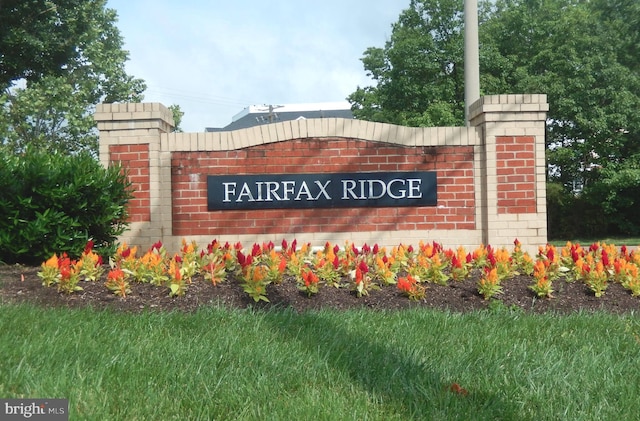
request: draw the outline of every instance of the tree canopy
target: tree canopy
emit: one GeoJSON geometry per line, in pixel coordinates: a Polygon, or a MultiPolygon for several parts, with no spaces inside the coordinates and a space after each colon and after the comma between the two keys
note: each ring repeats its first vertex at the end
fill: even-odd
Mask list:
{"type": "Polygon", "coordinates": [[[63,74],[67,66],[81,54],[74,43],[89,29],[89,22],[78,13],[82,8],[83,0],[48,1],[42,0],[1,0],[0,5],[0,87],[4,89],[10,85],[12,81],[19,79],[36,80],[47,74],[63,74]]]}
{"type": "Polygon", "coordinates": [[[106,0],[1,0],[0,5],[0,83],[4,92],[0,95],[0,141],[6,151],[20,152],[30,145],[70,153],[82,150],[97,151],[97,134],[94,129],[93,113],[96,103],[103,102],[140,101],[145,87],[144,82],[127,74],[124,67],[129,55],[123,48],[123,40],[116,25],[117,17],[115,10],[106,8],[106,0]]]}
{"type": "MultiPolygon", "coordinates": [[[[576,185],[585,186],[584,193],[610,213],[636,204],[633,195],[640,196],[640,159],[640,8],[640,4],[635,0],[498,0],[479,2],[480,74],[481,94],[538,93],[547,94],[549,103],[547,143],[548,148],[549,180],[559,182],[568,193],[576,185]]],[[[359,87],[349,97],[356,118],[414,126],[464,125],[463,24],[463,0],[411,0],[408,8],[401,13],[384,48],[369,47],[362,58],[365,71],[372,77],[375,86],[359,87]]],[[[637,226],[640,233],[640,220],[636,218],[637,226]]]]}

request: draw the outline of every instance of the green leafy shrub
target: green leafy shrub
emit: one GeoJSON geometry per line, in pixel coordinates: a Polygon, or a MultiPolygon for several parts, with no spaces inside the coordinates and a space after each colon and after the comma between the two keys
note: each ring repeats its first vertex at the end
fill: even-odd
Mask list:
{"type": "Polygon", "coordinates": [[[547,204],[548,236],[549,240],[586,237],[604,237],[611,233],[611,227],[610,218],[605,215],[601,201],[596,200],[592,195],[578,194],[568,191],[559,183],[547,183],[547,204]]]}
{"type": "Polygon", "coordinates": [[[633,162],[629,162],[624,165],[619,165],[612,168],[602,170],[602,178],[586,192],[592,203],[600,203],[604,214],[610,225],[609,233],[615,235],[629,235],[634,236],[640,234],[640,214],[637,209],[640,204],[640,164],[633,162]]]}
{"type": "Polygon", "coordinates": [[[131,197],[131,186],[119,166],[105,168],[90,154],[67,155],[31,149],[21,155],[3,154],[0,158],[0,261],[7,263],[37,264],[55,253],[67,252],[71,256],[80,256],[89,238],[94,241],[96,251],[102,255],[112,254],[115,250],[115,240],[127,227],[125,206],[131,197]]]}

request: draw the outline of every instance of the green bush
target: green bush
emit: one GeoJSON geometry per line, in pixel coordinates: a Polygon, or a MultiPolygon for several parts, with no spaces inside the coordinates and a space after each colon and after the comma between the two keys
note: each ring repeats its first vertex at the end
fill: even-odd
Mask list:
{"type": "Polygon", "coordinates": [[[640,168],[637,168],[638,164],[629,163],[626,165],[611,169],[604,169],[600,180],[592,186],[585,192],[591,203],[599,203],[604,214],[609,223],[609,230],[612,235],[635,236],[640,235],[640,212],[637,211],[640,204],[640,168]]]}
{"type": "Polygon", "coordinates": [[[126,205],[131,197],[131,187],[120,167],[114,166],[105,169],[91,154],[66,155],[36,150],[29,150],[20,156],[5,154],[0,158],[0,261],[8,263],[39,264],[54,253],[65,252],[73,257],[80,255],[88,240],[93,239],[97,253],[107,255],[112,254],[116,239],[127,227],[126,205]]]}
{"type": "Polygon", "coordinates": [[[611,230],[610,221],[606,216],[601,203],[594,201],[593,197],[582,194],[576,194],[569,192],[559,183],[547,183],[547,204],[548,236],[550,240],[558,239],[593,238],[607,236],[611,230]]]}

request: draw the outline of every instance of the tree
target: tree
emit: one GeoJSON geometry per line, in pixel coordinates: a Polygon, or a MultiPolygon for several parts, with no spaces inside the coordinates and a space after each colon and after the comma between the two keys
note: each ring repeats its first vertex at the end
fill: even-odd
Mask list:
{"type": "Polygon", "coordinates": [[[1,83],[9,83],[0,97],[0,140],[5,150],[14,153],[23,151],[29,145],[70,153],[85,150],[97,152],[97,135],[92,115],[98,102],[139,101],[145,88],[144,82],[126,74],[124,66],[129,54],[122,49],[123,40],[115,24],[117,17],[114,10],[106,8],[106,0],[78,1],[34,1],[25,2],[8,1],[0,6],[0,18],[9,23],[8,27],[1,30],[8,34],[8,40],[2,40],[7,49],[2,58],[1,83]],[[51,53],[47,31],[51,31],[53,38],[61,37],[69,48],[53,47],[51,53]],[[22,57],[14,57],[24,50],[34,47],[33,54],[22,57]],[[53,54],[55,59],[46,63],[39,60],[53,54]],[[15,84],[16,78],[24,78],[20,84],[15,84]],[[7,18],[8,13],[16,13],[12,19],[7,18]],[[35,30],[27,32],[28,26],[33,25],[35,30]],[[29,4],[33,9],[25,9],[24,4],[29,4]],[[47,51],[40,53],[39,48],[47,51]]]}
{"type": "Polygon", "coordinates": [[[169,109],[172,113],[174,121],[175,126],[174,128],[174,132],[181,132],[183,131],[181,127],[182,117],[184,116],[184,112],[182,111],[180,106],[176,104],[173,104],[168,107],[169,109]]]}
{"type": "Polygon", "coordinates": [[[640,75],[638,71],[639,58],[629,53],[638,49],[637,26],[630,25],[628,17],[638,17],[637,2],[623,0],[612,1],[558,0],[533,1],[527,0],[498,0],[495,13],[483,29],[509,64],[505,78],[512,92],[547,93],[550,105],[547,142],[549,147],[548,160],[554,171],[549,176],[559,181],[569,189],[575,180],[587,185],[597,181],[602,173],[594,169],[615,165],[640,152],[638,133],[640,117],[636,111],[640,105],[640,75]]]}
{"type": "Polygon", "coordinates": [[[37,80],[46,75],[60,75],[66,72],[66,67],[80,56],[81,52],[76,49],[77,41],[88,29],[90,25],[82,14],[84,0],[59,0],[55,1],[39,0],[1,0],[0,5],[0,90],[9,87],[11,82],[18,79],[37,80]]]}
{"type": "MultiPolygon", "coordinates": [[[[634,211],[640,191],[640,91],[640,3],[634,0],[498,0],[494,2],[481,2],[479,18],[481,88],[482,94],[547,93],[550,106],[547,128],[547,158],[549,165],[549,180],[562,186],[567,197],[574,197],[573,188],[585,186],[580,198],[581,203],[609,220],[609,229],[624,233],[640,233],[640,214],[634,211]]],[[[367,49],[362,60],[365,70],[377,85],[358,89],[349,97],[357,118],[409,125],[461,125],[464,112],[462,62],[462,0],[412,0],[408,9],[402,12],[385,47],[367,49]]]]}
{"type": "MultiPolygon", "coordinates": [[[[397,22],[393,24],[391,37],[384,48],[369,47],[361,60],[368,75],[376,82],[376,86],[360,87],[348,97],[356,118],[412,126],[452,126],[464,124],[464,107],[463,30],[464,18],[462,0],[412,0],[408,8],[402,12],[397,22]]],[[[485,49],[485,57],[492,57],[481,61],[499,67],[504,60],[496,58],[495,49],[485,49]]],[[[480,21],[487,19],[490,3],[480,3],[480,21]]],[[[501,81],[485,77],[483,86],[502,88],[501,81]]]]}
{"type": "Polygon", "coordinates": [[[347,98],[352,102],[354,114],[357,118],[414,126],[437,125],[450,125],[462,120],[460,101],[464,101],[463,74],[461,65],[463,52],[462,25],[464,20],[457,0],[412,0],[408,9],[404,10],[392,28],[392,34],[384,49],[378,48],[367,48],[362,59],[367,74],[378,83],[376,87],[359,88],[347,98]]]}

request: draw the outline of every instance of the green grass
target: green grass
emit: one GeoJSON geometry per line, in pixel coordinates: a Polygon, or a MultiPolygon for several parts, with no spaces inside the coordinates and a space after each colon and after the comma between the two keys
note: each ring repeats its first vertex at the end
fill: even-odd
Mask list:
{"type": "Polygon", "coordinates": [[[71,420],[491,420],[608,420],[637,419],[640,384],[638,376],[640,317],[581,313],[569,316],[527,315],[509,310],[463,314],[418,310],[397,312],[351,311],[325,311],[300,314],[279,309],[266,312],[208,308],[193,314],[169,313],[120,314],[107,311],[54,309],[5,304],[0,306],[0,397],[30,397],[69,398],[71,420]],[[467,397],[450,391],[453,381],[469,391],[467,397]]]}
{"type": "Polygon", "coordinates": [[[583,246],[588,246],[592,244],[597,242],[609,244],[613,244],[617,246],[625,245],[629,247],[636,247],[640,245],[640,238],[636,237],[609,237],[605,238],[580,238],[560,240],[549,240],[549,244],[555,245],[557,247],[562,247],[566,245],[567,241],[571,241],[573,244],[577,243],[583,246]]]}

